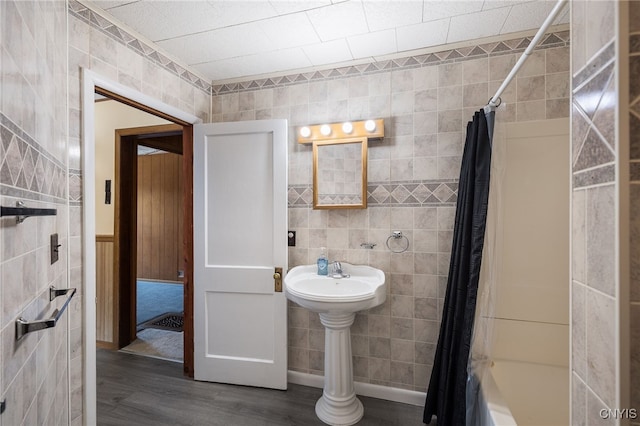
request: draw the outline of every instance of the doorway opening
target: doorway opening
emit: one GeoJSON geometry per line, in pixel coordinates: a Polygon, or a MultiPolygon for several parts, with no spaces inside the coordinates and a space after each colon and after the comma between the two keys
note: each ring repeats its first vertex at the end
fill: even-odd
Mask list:
{"type": "MultiPolygon", "coordinates": [[[[193,377],[193,357],[192,236],[193,217],[192,210],[192,126],[96,86],[95,93],[115,103],[129,117],[135,114],[148,117],[152,125],[111,129],[113,167],[111,179],[100,180],[99,162],[106,161],[108,156],[96,155],[96,212],[98,217],[103,203],[111,208],[112,233],[111,250],[112,267],[110,275],[112,281],[110,289],[102,274],[108,269],[100,255],[109,252],[105,234],[96,233],[96,289],[97,311],[96,326],[98,346],[183,362],[185,374],[193,377]],[[111,330],[111,340],[104,342],[101,330],[111,330]]],[[[99,229],[101,220],[97,217],[96,221],[99,229]]],[[[96,129],[100,118],[96,115],[96,129]]]]}

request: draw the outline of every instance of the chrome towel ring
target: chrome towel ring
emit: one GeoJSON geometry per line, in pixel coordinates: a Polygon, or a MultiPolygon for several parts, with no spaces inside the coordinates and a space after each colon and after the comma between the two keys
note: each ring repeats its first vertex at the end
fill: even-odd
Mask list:
{"type": "Polygon", "coordinates": [[[386,243],[387,248],[393,253],[402,253],[408,250],[410,244],[408,239],[409,238],[404,235],[403,235],[401,231],[393,231],[393,233],[387,238],[386,243]],[[390,245],[390,241],[393,239],[394,240],[402,240],[402,239],[406,240],[406,245],[398,250],[394,250],[390,245]]]}

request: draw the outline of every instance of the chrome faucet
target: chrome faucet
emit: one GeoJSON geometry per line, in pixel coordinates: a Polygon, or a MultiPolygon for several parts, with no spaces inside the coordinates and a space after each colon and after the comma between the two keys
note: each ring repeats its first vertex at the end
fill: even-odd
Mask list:
{"type": "Polygon", "coordinates": [[[330,277],[332,278],[336,278],[340,279],[341,278],[348,278],[351,276],[348,274],[343,273],[341,263],[338,261],[334,261],[332,265],[333,272],[331,273],[330,277]]]}

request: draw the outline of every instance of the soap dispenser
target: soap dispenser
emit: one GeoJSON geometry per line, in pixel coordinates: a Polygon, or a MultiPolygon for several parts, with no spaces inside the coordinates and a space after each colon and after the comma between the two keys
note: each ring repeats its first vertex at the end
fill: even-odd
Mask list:
{"type": "Polygon", "coordinates": [[[317,260],[317,269],[318,267],[317,274],[320,275],[328,275],[328,263],[327,250],[325,247],[321,247],[321,250],[320,255],[317,260]]]}

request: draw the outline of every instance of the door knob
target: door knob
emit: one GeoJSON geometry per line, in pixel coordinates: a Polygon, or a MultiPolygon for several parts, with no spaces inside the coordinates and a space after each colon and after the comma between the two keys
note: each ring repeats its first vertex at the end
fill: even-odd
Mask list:
{"type": "Polygon", "coordinates": [[[273,275],[274,281],[274,291],[277,292],[282,292],[282,268],[280,267],[276,267],[273,275]]]}

